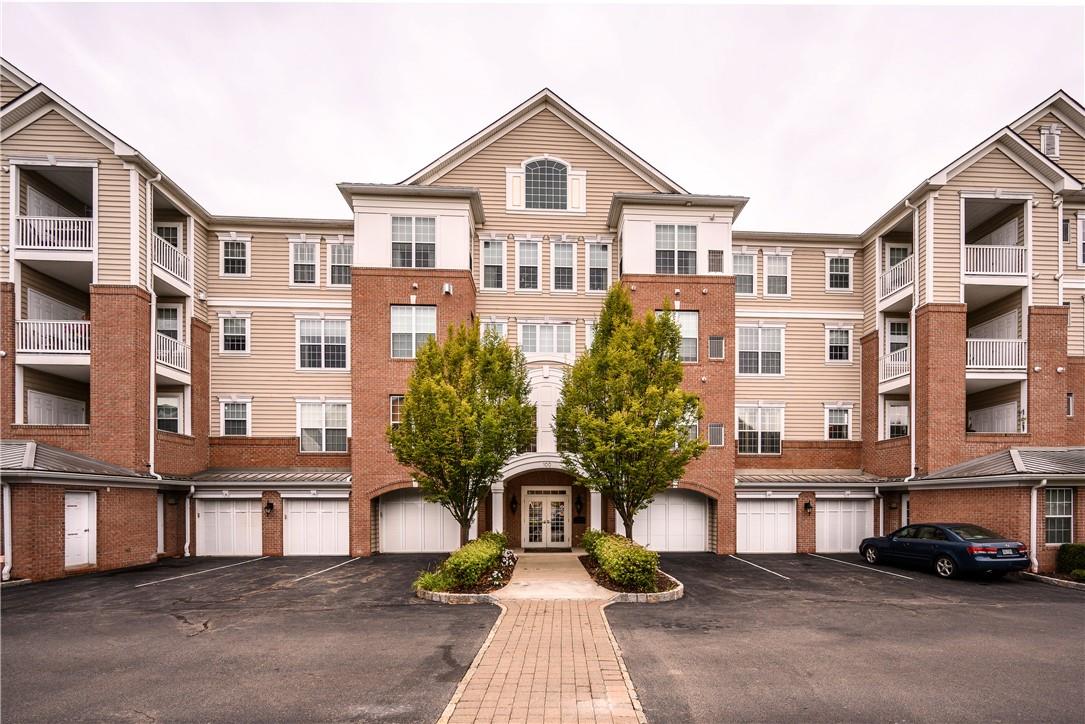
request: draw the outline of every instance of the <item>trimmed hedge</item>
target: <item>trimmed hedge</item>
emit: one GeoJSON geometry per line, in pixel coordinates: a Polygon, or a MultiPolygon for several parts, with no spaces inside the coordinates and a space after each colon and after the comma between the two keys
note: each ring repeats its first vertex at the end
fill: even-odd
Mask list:
{"type": "Polygon", "coordinates": [[[582,534],[581,545],[585,549],[586,553],[594,559],[596,556],[596,547],[601,540],[605,539],[608,534],[598,529],[588,529],[582,534]]]}
{"type": "Polygon", "coordinates": [[[1085,544],[1062,544],[1058,551],[1056,565],[1056,571],[1060,573],[1068,574],[1075,570],[1081,569],[1085,569],[1085,544]]]}
{"type": "Polygon", "coordinates": [[[506,537],[499,533],[484,533],[477,539],[466,544],[454,552],[433,571],[422,572],[414,583],[414,587],[432,591],[447,591],[474,587],[479,584],[485,574],[499,563],[507,542],[506,537]]]}
{"type": "Polygon", "coordinates": [[[646,592],[654,591],[659,563],[658,553],[649,550],[622,536],[604,534],[592,544],[595,551],[593,557],[609,578],[620,585],[646,592]]]}

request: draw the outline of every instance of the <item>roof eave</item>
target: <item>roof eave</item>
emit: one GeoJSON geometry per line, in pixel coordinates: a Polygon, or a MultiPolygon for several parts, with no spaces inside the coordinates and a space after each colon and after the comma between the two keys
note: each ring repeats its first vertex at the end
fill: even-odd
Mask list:
{"type": "Polygon", "coordinates": [[[732,221],[736,220],[750,198],[741,196],[692,194],[684,193],[667,194],[647,193],[615,193],[612,197],[608,215],[608,226],[612,229],[616,229],[624,206],[677,206],[695,208],[714,208],[729,209],[733,210],[732,221]]]}
{"type": "Polygon", "coordinates": [[[465,199],[469,202],[476,226],[485,224],[485,216],[478,188],[472,187],[458,187],[360,183],[342,182],[336,185],[353,212],[353,199],[358,196],[387,197],[465,199]]]}

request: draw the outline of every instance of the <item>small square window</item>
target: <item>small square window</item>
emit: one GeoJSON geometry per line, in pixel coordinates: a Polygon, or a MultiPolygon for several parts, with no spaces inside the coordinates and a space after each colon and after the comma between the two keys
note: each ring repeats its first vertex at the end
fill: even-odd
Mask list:
{"type": "Polygon", "coordinates": [[[708,444],[712,447],[720,447],[724,446],[724,425],[721,423],[710,423],[708,427],[708,444]]]}
{"type": "Polygon", "coordinates": [[[722,336],[709,336],[708,340],[709,354],[709,359],[720,360],[725,359],[725,338],[722,336]]]}

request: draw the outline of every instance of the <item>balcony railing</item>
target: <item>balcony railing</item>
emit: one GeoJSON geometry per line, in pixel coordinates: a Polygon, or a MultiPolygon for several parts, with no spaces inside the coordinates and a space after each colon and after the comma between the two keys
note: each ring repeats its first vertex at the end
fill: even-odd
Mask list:
{"type": "Polygon", "coordinates": [[[879,298],[885,298],[913,283],[914,265],[912,256],[909,256],[881,274],[879,281],[879,298]]]}
{"type": "Polygon", "coordinates": [[[17,220],[17,236],[16,245],[20,248],[35,249],[89,251],[93,245],[93,219],[78,217],[39,217],[19,216],[17,220]]]}
{"type": "Polygon", "coordinates": [[[182,372],[190,372],[190,346],[161,333],[156,333],[156,360],[159,362],[182,372]]]}
{"type": "Polygon", "coordinates": [[[153,255],[153,262],[158,266],[186,283],[191,283],[191,277],[188,256],[157,234],[152,233],[153,255]]]}
{"type": "Polygon", "coordinates": [[[1024,370],[1027,365],[1027,341],[1020,339],[971,339],[967,340],[967,359],[966,364],[968,368],[996,370],[1024,370]]]}
{"type": "Polygon", "coordinates": [[[1026,275],[1026,247],[1019,246],[970,245],[965,245],[965,273],[983,275],[1026,275]]]}
{"type": "Polygon", "coordinates": [[[910,368],[910,349],[906,347],[880,357],[880,381],[883,382],[909,374],[910,368]]]}
{"type": "Polygon", "coordinates": [[[90,354],[90,322],[79,320],[32,320],[16,322],[17,333],[16,348],[17,353],[40,354],[90,354]]]}

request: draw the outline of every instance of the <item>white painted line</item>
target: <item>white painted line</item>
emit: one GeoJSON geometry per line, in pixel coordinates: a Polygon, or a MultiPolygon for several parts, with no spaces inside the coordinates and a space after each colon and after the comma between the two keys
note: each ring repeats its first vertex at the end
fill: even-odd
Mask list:
{"type": "Polygon", "coordinates": [[[270,556],[263,556],[261,557],[226,565],[194,572],[172,577],[140,584],[136,585],[135,588],[158,584],[179,579],[211,572],[262,560],[270,556]]]}
{"type": "Polygon", "coordinates": [[[809,553],[809,555],[830,561],[863,569],[874,572],[909,580],[914,580],[913,578],[899,574],[883,570],[869,566],[861,565],[835,559],[817,554],[809,553]]]}
{"type": "Polygon", "coordinates": [[[733,555],[730,555],[730,557],[757,568],[784,579],[787,580],[792,580],[788,577],[783,575],[764,567],[733,555]]]}
{"type": "Polygon", "coordinates": [[[292,582],[298,582],[306,579],[351,563],[359,559],[361,557],[356,557],[346,561],[301,577],[293,580],[292,582]]]}

